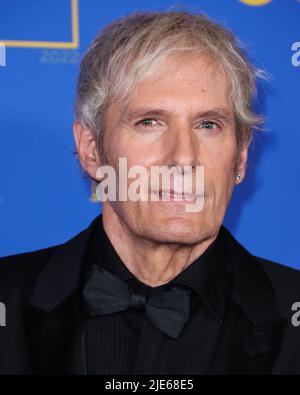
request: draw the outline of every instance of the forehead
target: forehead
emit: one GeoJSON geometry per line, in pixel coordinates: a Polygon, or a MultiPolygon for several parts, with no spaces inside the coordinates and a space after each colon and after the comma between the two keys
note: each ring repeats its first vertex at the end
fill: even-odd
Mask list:
{"type": "Polygon", "coordinates": [[[193,112],[204,111],[210,111],[216,108],[226,108],[229,112],[233,111],[228,92],[228,81],[225,73],[221,65],[217,63],[209,57],[202,54],[192,55],[181,54],[181,56],[175,55],[169,56],[165,59],[146,77],[137,80],[126,101],[122,103],[118,103],[119,108],[123,116],[128,113],[133,114],[141,108],[152,108],[164,110],[170,113],[175,112],[179,113],[183,111],[193,112]]]}
{"type": "Polygon", "coordinates": [[[175,106],[176,103],[188,106],[197,106],[230,107],[230,103],[228,91],[228,83],[226,75],[221,65],[217,63],[209,57],[201,54],[195,55],[177,55],[169,56],[146,78],[142,79],[136,83],[128,99],[126,108],[129,109],[134,106],[143,104],[144,105],[159,104],[158,101],[168,107],[175,106]]]}

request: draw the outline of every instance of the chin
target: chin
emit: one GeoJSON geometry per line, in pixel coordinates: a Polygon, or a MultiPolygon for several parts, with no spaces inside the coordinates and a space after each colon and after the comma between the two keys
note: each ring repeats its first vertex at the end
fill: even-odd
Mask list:
{"type": "Polygon", "coordinates": [[[168,235],[164,235],[164,236],[161,240],[162,243],[176,244],[185,245],[191,245],[199,243],[201,240],[201,238],[194,235],[188,234],[183,235],[173,234],[166,234],[168,235]]]}
{"type": "Polygon", "coordinates": [[[163,242],[169,243],[188,244],[192,244],[197,243],[202,240],[207,236],[207,229],[201,226],[201,220],[197,219],[187,219],[180,217],[182,218],[170,218],[162,220],[160,224],[157,228],[154,236],[158,241],[163,242]]]}

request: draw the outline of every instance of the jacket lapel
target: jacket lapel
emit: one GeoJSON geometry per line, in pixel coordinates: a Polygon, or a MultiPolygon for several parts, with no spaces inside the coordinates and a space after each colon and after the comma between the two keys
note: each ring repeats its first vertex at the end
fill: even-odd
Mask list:
{"type": "Polygon", "coordinates": [[[84,318],[81,309],[80,300],[75,293],[54,311],[48,312],[42,311],[30,306],[26,306],[24,311],[25,315],[25,321],[26,334],[30,348],[32,367],[33,374],[86,374],[85,362],[84,341],[84,318]]]}
{"type": "Polygon", "coordinates": [[[274,291],[267,275],[257,259],[241,246],[225,228],[227,240],[229,269],[232,275],[232,295],[222,327],[221,334],[216,347],[216,353],[212,369],[214,374],[260,374],[268,375],[272,373],[281,342],[283,333],[287,323],[280,315],[274,291]]]}
{"type": "Polygon", "coordinates": [[[268,375],[272,374],[273,369],[279,349],[283,332],[285,327],[285,322],[281,320],[270,322],[270,324],[263,327],[253,325],[248,319],[244,317],[238,306],[232,304],[229,309],[221,331],[221,335],[216,347],[216,354],[211,372],[214,374],[228,375],[268,375]]]}
{"type": "Polygon", "coordinates": [[[60,247],[46,265],[38,278],[28,303],[24,307],[24,314],[25,330],[28,341],[32,364],[32,370],[34,374],[86,374],[84,342],[84,316],[81,295],[81,284],[89,268],[84,266],[84,257],[91,234],[101,218],[98,216],[87,229],[60,247]]]}

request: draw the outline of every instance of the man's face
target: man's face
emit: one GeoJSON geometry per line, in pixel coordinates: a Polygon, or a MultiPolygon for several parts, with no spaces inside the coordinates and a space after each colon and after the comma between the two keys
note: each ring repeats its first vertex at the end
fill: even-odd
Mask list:
{"type": "Polygon", "coordinates": [[[234,113],[228,96],[227,81],[224,73],[221,68],[207,58],[200,55],[183,59],[173,56],[162,63],[154,76],[137,84],[126,106],[115,102],[111,104],[107,112],[104,148],[108,164],[113,166],[118,174],[118,158],[127,158],[128,168],[135,165],[144,166],[150,175],[151,166],[191,166],[200,165],[204,166],[204,208],[197,212],[187,212],[185,204],[172,201],[140,201],[110,202],[115,213],[131,233],[153,241],[186,244],[197,243],[215,235],[222,223],[236,179],[236,165],[240,158],[246,159],[246,149],[238,155],[235,132],[234,113]]]}

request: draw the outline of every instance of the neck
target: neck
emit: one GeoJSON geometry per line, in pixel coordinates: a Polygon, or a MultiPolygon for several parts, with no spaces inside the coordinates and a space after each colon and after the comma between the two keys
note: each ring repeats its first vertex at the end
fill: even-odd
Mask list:
{"type": "Polygon", "coordinates": [[[131,273],[140,281],[149,286],[154,287],[168,283],[183,271],[199,257],[203,254],[203,253],[216,238],[217,234],[210,238],[194,244],[163,243],[159,241],[146,239],[133,233],[117,214],[111,209],[105,209],[104,206],[102,216],[104,229],[112,245],[122,261],[131,273]]]}

